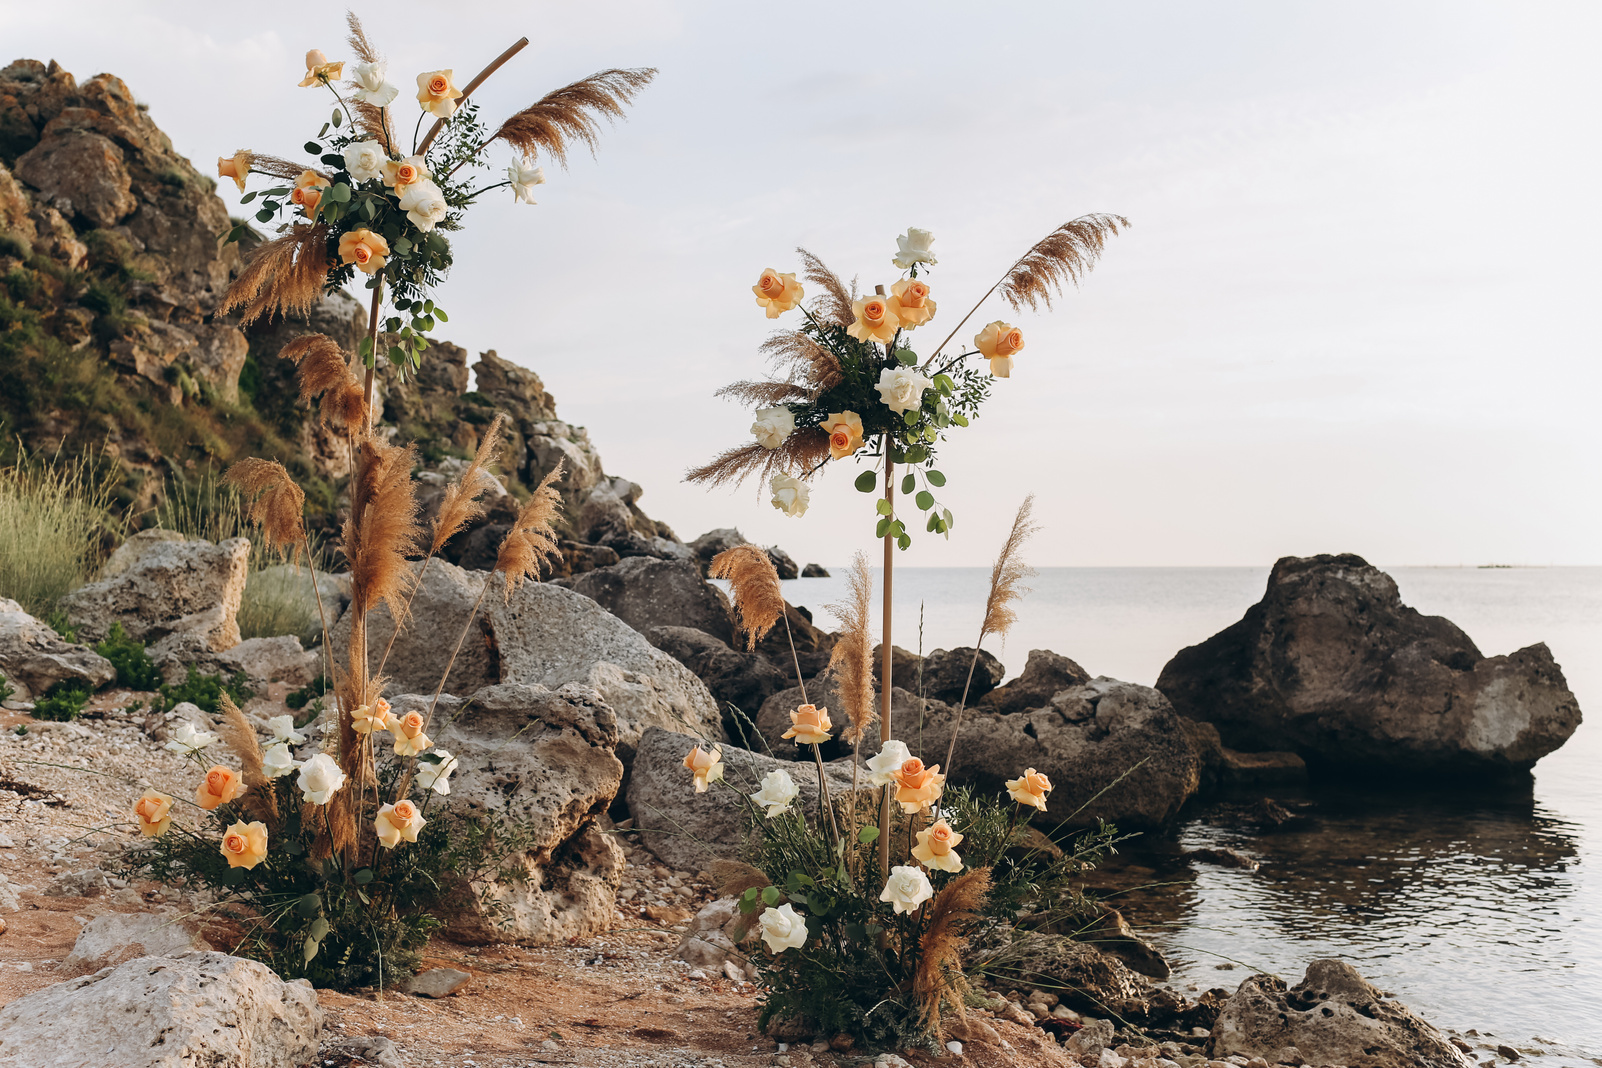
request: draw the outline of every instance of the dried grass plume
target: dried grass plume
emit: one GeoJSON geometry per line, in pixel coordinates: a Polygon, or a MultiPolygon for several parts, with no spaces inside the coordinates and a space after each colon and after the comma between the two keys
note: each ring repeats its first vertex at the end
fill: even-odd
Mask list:
{"type": "Polygon", "coordinates": [[[553,522],[560,513],[561,499],[554,485],[565,474],[565,462],[559,460],[556,466],[543,478],[521,510],[502,543],[493,569],[505,575],[505,601],[509,602],[510,594],[530,578],[539,581],[541,565],[547,561],[556,559],[560,554],[553,522]]]}
{"type": "Polygon", "coordinates": [[[341,433],[352,433],[364,424],[365,408],[363,387],[337,343],[323,334],[307,334],[294,338],[284,346],[279,355],[296,365],[301,403],[308,403],[320,393],[322,397],[320,412],[323,423],[341,433]]]}
{"type": "Polygon", "coordinates": [[[813,303],[814,312],[819,319],[833,322],[841,326],[849,326],[856,320],[852,306],[855,298],[855,284],[848,290],[836,274],[826,266],[820,258],[806,249],[798,247],[796,251],[802,263],[801,277],[820,291],[813,303]]]}
{"type": "Polygon", "coordinates": [[[400,626],[405,616],[404,590],[410,574],[408,557],[417,552],[419,532],[412,471],[417,459],[415,446],[398,447],[370,438],[362,446],[373,451],[371,461],[362,465],[359,476],[361,483],[354,488],[352,500],[361,502],[361,515],[348,515],[343,528],[343,547],[352,574],[354,595],[353,610],[367,612],[380,600],[387,603],[396,626],[400,626]]]}
{"type": "MultiPolygon", "coordinates": [[[[387,147],[393,146],[395,142],[389,107],[352,100],[351,105],[356,123],[367,136],[387,147]]],[[[372,63],[380,62],[382,57],[368,39],[358,16],[352,11],[347,11],[348,43],[352,51],[361,62],[372,63]]],[[[354,81],[349,81],[346,85],[352,88],[358,87],[354,81]]]]}
{"type": "Polygon", "coordinates": [[[745,632],[748,651],[784,617],[786,609],[780,578],[772,561],[765,550],[757,546],[747,544],[734,547],[716,555],[709,564],[708,577],[728,580],[731,584],[732,600],[739,627],[745,632]]]}
{"type": "Polygon", "coordinates": [[[1130,226],[1128,220],[1119,215],[1095,213],[1066,222],[1041,239],[1010,268],[1000,286],[1001,294],[1016,311],[1027,305],[1033,311],[1042,303],[1050,309],[1052,296],[1060,294],[1065,283],[1077,285],[1082,277],[1090,272],[1109,238],[1130,226]]]}
{"type": "Polygon", "coordinates": [[[569,149],[576,143],[588,148],[593,154],[598,144],[601,120],[614,121],[624,116],[626,106],[656,76],[655,68],[606,70],[554,91],[506,120],[491,138],[506,141],[531,159],[541,147],[553,159],[565,168],[569,149]]]}
{"type": "Polygon", "coordinates": [[[980,638],[990,634],[1005,635],[1016,620],[1016,611],[1011,605],[1029,591],[1021,583],[1036,572],[1021,559],[1022,546],[1039,528],[1031,522],[1033,499],[1032,493],[1022,503],[1016,514],[1006,542],[993,564],[990,584],[980,638]]]}
{"type": "MultiPolygon", "coordinates": [[[[327,250],[328,228],[325,224],[294,223],[288,232],[257,247],[240,273],[231,284],[217,310],[220,315],[236,308],[241,309],[239,325],[244,326],[265,316],[306,316],[322,297],[329,264],[327,250]]],[[[253,169],[262,171],[264,157],[254,157],[253,169]]]]}
{"type": "Polygon", "coordinates": [[[726,484],[740,485],[755,475],[764,482],[775,472],[789,473],[804,479],[810,478],[822,463],[829,459],[829,437],[820,427],[797,428],[777,449],[768,449],[755,442],[725,450],[711,461],[686,473],[685,480],[694,483],[706,483],[714,487],[726,484]]]}
{"type": "Polygon", "coordinates": [[[482,516],[486,510],[479,498],[485,493],[498,487],[498,483],[488,469],[498,458],[501,431],[505,421],[504,413],[497,413],[482,438],[473,459],[458,480],[447,486],[435,520],[430,552],[438,553],[442,546],[470,522],[482,516]]]}
{"type": "Polygon", "coordinates": [[[248,791],[241,803],[248,814],[265,823],[271,832],[278,827],[279,813],[271,780],[263,771],[264,756],[252,725],[225,691],[220,698],[221,723],[219,733],[225,743],[235,752],[241,763],[242,780],[248,791]]]}
{"type": "Polygon", "coordinates": [[[873,642],[870,626],[873,583],[866,556],[858,551],[847,577],[847,600],[826,606],[842,624],[842,631],[831,654],[830,666],[836,673],[840,703],[850,723],[841,737],[853,746],[859,743],[875,716],[873,685],[873,642]]]}
{"type": "Polygon", "coordinates": [[[303,520],[304,494],[280,462],[251,457],[235,462],[225,474],[222,482],[235,486],[248,501],[247,519],[260,526],[265,543],[284,552],[292,548],[296,549],[307,540],[303,520]]]}
{"type": "Polygon", "coordinates": [[[966,938],[967,925],[977,917],[991,886],[990,868],[977,868],[949,882],[930,903],[925,917],[926,927],[920,941],[921,955],[913,983],[914,1002],[925,1024],[942,1037],[941,1018],[948,1004],[959,1018],[966,1020],[964,1000],[970,988],[961,968],[961,956],[966,938]]]}

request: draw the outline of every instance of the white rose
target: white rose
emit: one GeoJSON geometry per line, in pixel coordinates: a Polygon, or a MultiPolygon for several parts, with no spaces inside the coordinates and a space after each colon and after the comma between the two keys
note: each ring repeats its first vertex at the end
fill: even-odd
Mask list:
{"type": "Polygon", "coordinates": [[[384,178],[383,164],[389,158],[377,141],[370,140],[351,143],[342,151],[346,169],[357,183],[384,178]]]}
{"type": "Polygon", "coordinates": [[[516,158],[506,172],[515,196],[515,201],[532,205],[536,203],[533,197],[533,188],[545,182],[543,169],[522,158],[516,158]]]}
{"type": "Polygon", "coordinates": [[[792,412],[788,406],[778,406],[759,410],[756,414],[756,418],[750,429],[759,444],[770,450],[778,448],[795,429],[795,420],[792,412]]]}
{"type": "Polygon", "coordinates": [[[319,753],[301,766],[297,784],[308,802],[315,805],[326,805],[333,795],[346,782],[346,776],[335,760],[325,753],[319,753]]]}
{"type": "Polygon", "coordinates": [[[775,474],[770,482],[772,493],[771,504],[788,516],[798,518],[804,516],[809,504],[810,489],[801,479],[782,474],[775,474]]]}
{"type": "Polygon", "coordinates": [[[891,903],[897,914],[916,911],[922,903],[933,897],[933,887],[921,868],[913,866],[897,866],[892,868],[889,878],[880,897],[879,901],[891,903]]]}
{"type": "Polygon", "coordinates": [[[447,750],[435,749],[434,753],[443,759],[438,763],[420,761],[416,773],[416,780],[423,789],[431,789],[438,794],[447,796],[450,792],[449,776],[459,767],[459,760],[447,750]]]}
{"type": "Polygon", "coordinates": [[[277,778],[288,774],[300,767],[300,763],[294,760],[286,742],[280,742],[269,747],[263,754],[262,769],[267,778],[277,778]]]}
{"type": "Polygon", "coordinates": [[[198,730],[192,723],[185,721],[173,732],[164,747],[168,750],[182,754],[194,753],[218,741],[218,735],[204,730],[198,730]]]}
{"type": "Polygon", "coordinates": [[[893,739],[884,743],[879,753],[866,762],[870,775],[870,782],[876,786],[887,786],[893,781],[893,773],[912,757],[910,751],[903,741],[893,739]]]}
{"type": "Polygon", "coordinates": [[[876,388],[884,402],[892,411],[899,413],[920,408],[924,391],[934,387],[934,382],[911,367],[897,367],[883,369],[876,388]]]}
{"type": "Polygon", "coordinates": [[[758,919],[762,938],[771,952],[776,954],[790,948],[799,949],[804,943],[808,934],[804,919],[795,912],[791,904],[787,903],[778,908],[767,908],[758,919]]]}
{"type": "Polygon", "coordinates": [[[306,737],[296,732],[294,724],[294,716],[285,714],[280,716],[272,717],[267,720],[267,727],[275,742],[285,742],[297,744],[304,742],[306,737]]]}
{"type": "Polygon", "coordinates": [[[386,106],[393,101],[398,94],[398,88],[386,81],[387,63],[382,61],[368,63],[357,63],[352,67],[351,78],[359,87],[352,95],[356,100],[380,107],[386,106]]]}
{"type": "Polygon", "coordinates": [[[423,231],[431,231],[437,223],[444,219],[448,210],[448,206],[439,187],[432,180],[424,179],[407,185],[399,200],[399,207],[406,211],[411,222],[423,231]]]}
{"type": "Polygon", "coordinates": [[[770,819],[787,811],[790,805],[798,797],[798,787],[788,773],[781,769],[770,772],[762,779],[759,791],[749,796],[757,805],[766,807],[765,816],[770,819]]]}
{"type": "Polygon", "coordinates": [[[892,262],[896,267],[905,270],[919,263],[934,264],[938,262],[930,249],[933,239],[932,233],[926,230],[909,228],[907,232],[897,238],[898,252],[892,262]]]}

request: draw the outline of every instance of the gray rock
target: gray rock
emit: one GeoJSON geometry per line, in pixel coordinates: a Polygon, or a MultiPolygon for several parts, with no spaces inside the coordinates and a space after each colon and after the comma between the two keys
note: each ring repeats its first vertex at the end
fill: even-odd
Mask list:
{"type": "Polygon", "coordinates": [[[722,552],[734,547],[751,543],[735,528],[716,528],[705,533],[687,544],[689,548],[702,565],[703,571],[713,558],[722,552]]]}
{"type": "Polygon", "coordinates": [[[592,599],[642,633],[655,626],[680,626],[697,628],[728,643],[734,640],[731,610],[724,594],[705,580],[694,561],[630,557],[613,566],[590,571],[575,578],[571,589],[592,599]]]}
{"type": "Polygon", "coordinates": [[[1259,974],[1246,979],[1224,1006],[1211,1032],[1210,1051],[1217,1059],[1237,1054],[1249,1057],[1270,1055],[1290,1045],[1310,1064],[1364,1065],[1373,1068],[1472,1068],[1472,1064],[1440,1032],[1399,1003],[1387,999],[1345,962],[1328,959],[1312,961],[1301,983],[1289,989],[1281,978],[1259,974]]]}
{"type": "Polygon", "coordinates": [[[146,546],[134,562],[120,573],[82,587],[63,598],[61,606],[84,639],[96,641],[105,639],[113,623],[120,622],[127,636],[151,646],[152,657],[220,652],[240,643],[237,614],[246,579],[249,541],[236,537],[216,545],[205,541],[159,541],[146,546]]]}
{"type": "Polygon", "coordinates": [[[985,694],[980,703],[985,707],[1001,713],[1009,714],[1045,707],[1056,693],[1064,689],[1087,684],[1091,678],[1086,670],[1068,657],[1046,650],[1031,650],[1024,669],[1018,678],[985,694]]]}
{"type": "Polygon", "coordinates": [[[410,994],[432,998],[442,998],[449,997],[465,987],[472,979],[471,973],[448,967],[439,967],[423,971],[412,977],[405,985],[405,991],[410,994]]]}
{"type": "MultiPolygon", "coordinates": [[[[228,675],[243,671],[254,687],[263,688],[273,682],[282,682],[293,688],[300,688],[310,683],[321,673],[319,652],[302,648],[299,638],[286,635],[277,637],[247,639],[222,652],[193,658],[188,661],[204,671],[228,675]]],[[[165,673],[178,675],[176,681],[183,681],[186,666],[170,658],[162,665],[165,673]]]]}
{"type": "Polygon", "coordinates": [[[150,548],[160,544],[175,542],[180,543],[188,540],[181,532],[156,527],[136,532],[114,550],[97,577],[102,580],[127,572],[150,548]]]}
{"type": "Polygon", "coordinates": [[[1099,1057],[1102,1051],[1110,1046],[1114,1040],[1114,1027],[1111,1021],[1103,1019],[1091,1019],[1086,1021],[1081,1030],[1071,1035],[1064,1045],[1067,1052],[1073,1056],[1084,1056],[1099,1057]]]}
{"type": "Polygon", "coordinates": [[[47,896],[66,897],[97,897],[108,889],[109,884],[105,874],[100,868],[91,868],[74,872],[66,872],[56,875],[44,892],[47,896]]]}
{"type": "Polygon", "coordinates": [[[1312,764],[1377,774],[1400,770],[1410,777],[1523,772],[1566,741],[1582,721],[1578,704],[1546,645],[1537,644],[1508,655],[1485,658],[1465,633],[1445,618],[1426,616],[1402,604],[1395,581],[1354,554],[1279,559],[1262,598],[1241,620],[1201,644],[1181,650],[1164,668],[1157,684],[1183,715],[1216,724],[1225,745],[1241,751],[1280,750],[1296,752],[1312,764]]]}
{"type": "Polygon", "coordinates": [[[64,682],[82,683],[94,690],[115,681],[116,673],[111,663],[86,646],[66,642],[49,626],[28,614],[17,602],[0,597],[0,675],[9,681],[14,690],[13,700],[26,701],[43,695],[51,686],[64,682]]]}
{"type": "Polygon", "coordinates": [[[829,571],[821,565],[814,563],[808,563],[801,569],[800,578],[826,578],[831,577],[829,571]]]}
{"type": "Polygon", "coordinates": [[[736,899],[724,898],[708,903],[694,916],[673,955],[677,959],[711,973],[721,971],[738,980],[755,980],[757,973],[756,967],[749,955],[759,937],[753,915],[749,917],[740,913],[736,899]]]}
{"type": "MultiPolygon", "coordinates": [[[[786,687],[789,676],[760,653],[731,648],[727,643],[699,629],[679,626],[655,626],[647,629],[644,634],[653,645],[671,655],[703,681],[721,708],[734,708],[752,719],[768,698],[786,687]]],[[[727,721],[735,717],[732,711],[725,718],[725,725],[733,737],[738,737],[737,729],[731,728],[727,721]]]]}
{"type": "MultiPolygon", "coordinates": [[[[466,694],[501,681],[500,667],[489,619],[483,608],[502,600],[502,581],[483,572],[469,572],[436,558],[423,572],[421,563],[411,565],[414,578],[423,573],[412,600],[412,622],[396,637],[384,670],[390,694],[434,693],[466,627],[472,622],[444,686],[445,693],[466,694]],[[485,582],[491,582],[494,588],[485,593],[485,582]]],[[[381,603],[370,612],[367,619],[369,659],[375,670],[395,630],[388,606],[381,603]]],[[[331,629],[329,643],[338,663],[346,665],[353,617],[347,610],[331,629]]]]}
{"type": "Polygon", "coordinates": [[[778,546],[765,546],[765,551],[773,564],[781,580],[797,579],[800,575],[800,570],[795,560],[787,553],[778,546]]]}
{"type": "MultiPolygon", "coordinates": [[[[999,685],[1007,672],[1001,662],[987,650],[979,649],[976,661],[973,647],[960,647],[952,650],[937,649],[924,658],[922,665],[922,692],[928,697],[951,704],[960,703],[966,689],[968,706],[976,704],[999,685]]],[[[905,686],[910,681],[902,678],[901,683],[905,686]]]]}
{"type": "Polygon", "coordinates": [[[366,1068],[408,1068],[399,1047],[391,1039],[381,1036],[350,1036],[325,1044],[321,1051],[320,1061],[323,1065],[337,1064],[344,1068],[355,1068],[360,1065],[366,1068]],[[330,1059],[331,1054],[340,1059],[330,1059]]]}
{"type": "Polygon", "coordinates": [[[1052,990],[1069,1009],[1099,1017],[1112,1013],[1125,1018],[1140,1018],[1146,1016],[1151,985],[1116,958],[1087,943],[1056,934],[991,928],[971,938],[964,952],[967,960],[985,959],[1008,974],[1028,977],[1029,984],[1052,990]]]}
{"type": "Polygon", "coordinates": [[[209,950],[211,946],[177,915],[111,913],[92,918],[81,930],[71,951],[65,961],[65,969],[72,974],[80,974],[119,964],[133,957],[157,957],[172,956],[196,950],[209,950]]]}
{"type": "Polygon", "coordinates": [[[264,965],[215,952],[197,952],[175,957],[142,957],[33,992],[0,1008],[0,1068],[73,1068],[84,1065],[137,1068],[195,1068],[201,1064],[235,1068],[299,1068],[314,1057],[325,1018],[312,988],[303,980],[286,984],[264,965]]]}

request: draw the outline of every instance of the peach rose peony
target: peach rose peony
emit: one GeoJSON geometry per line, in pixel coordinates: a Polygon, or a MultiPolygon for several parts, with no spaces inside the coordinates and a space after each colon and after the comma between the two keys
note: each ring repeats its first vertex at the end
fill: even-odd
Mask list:
{"type": "Polygon", "coordinates": [[[974,339],[974,345],[981,355],[989,360],[992,374],[997,377],[1010,377],[1014,355],[1025,346],[1020,329],[1001,321],[994,321],[986,326],[974,339]]]}
{"type": "Polygon", "coordinates": [[[309,170],[302,172],[289,196],[291,202],[301,207],[307,218],[314,218],[324,190],[330,186],[329,180],[309,170]]]}
{"type": "Polygon", "coordinates": [[[237,799],[244,794],[245,789],[241,776],[231,769],[220,765],[212,767],[197,789],[195,797],[196,804],[208,811],[214,810],[220,805],[237,799]]]}
{"type": "Polygon", "coordinates": [[[721,749],[714,745],[710,753],[702,750],[698,745],[684,758],[684,766],[694,772],[695,792],[699,793],[707,791],[709,782],[721,780],[723,776],[723,767],[721,763],[721,749]]]}
{"type": "Polygon", "coordinates": [[[415,843],[419,832],[427,822],[411,801],[403,800],[393,804],[382,805],[374,821],[375,831],[381,844],[386,848],[395,848],[402,840],[415,843]]]}
{"type": "Polygon", "coordinates": [[[246,184],[246,178],[250,170],[251,153],[247,150],[240,150],[231,157],[219,157],[217,162],[218,176],[232,179],[241,193],[245,192],[246,184]]]}
{"type": "Polygon", "coordinates": [[[862,418],[856,413],[851,411],[830,414],[820,426],[829,436],[831,458],[841,459],[850,455],[864,446],[862,418]]]}
{"type": "Polygon", "coordinates": [[[371,275],[382,269],[390,251],[388,243],[382,235],[364,228],[346,232],[340,238],[338,249],[341,262],[354,264],[364,273],[371,275]]]}
{"type": "Polygon", "coordinates": [[[1054,788],[1048,777],[1032,768],[1028,768],[1023,776],[1017,779],[1006,781],[1005,785],[1012,799],[1023,805],[1031,805],[1042,811],[1046,811],[1047,805],[1046,795],[1054,788]]]}
{"type": "Polygon", "coordinates": [[[904,813],[914,813],[929,807],[941,796],[944,778],[939,772],[939,765],[926,768],[920,758],[913,757],[906,760],[891,776],[897,788],[895,799],[902,807],[904,813]]]}
{"type": "Polygon", "coordinates": [[[174,802],[172,798],[153,789],[146,791],[136,803],[134,809],[140,832],[147,837],[158,837],[168,829],[171,823],[171,809],[174,802]]]}
{"type": "Polygon", "coordinates": [[[403,194],[408,186],[431,177],[423,157],[415,155],[401,160],[386,159],[381,165],[382,177],[385,185],[393,188],[397,197],[403,194]]]}
{"type": "Polygon", "coordinates": [[[905,328],[910,329],[929,321],[936,312],[936,302],[929,297],[930,289],[926,283],[913,279],[905,279],[894,284],[891,291],[890,306],[905,328]]]}
{"type": "Polygon", "coordinates": [[[392,722],[391,729],[396,736],[394,751],[399,756],[415,756],[432,746],[432,742],[424,732],[425,720],[423,714],[415,710],[392,722]]]}
{"type": "Polygon", "coordinates": [[[454,113],[463,94],[454,84],[451,69],[421,73],[417,77],[417,99],[422,109],[440,118],[450,118],[454,113]]]}
{"type": "Polygon", "coordinates": [[[911,851],[913,857],[929,868],[953,872],[961,872],[963,865],[960,857],[954,850],[965,836],[952,830],[945,819],[939,819],[928,829],[916,832],[917,844],[911,851]]]}
{"type": "Polygon", "coordinates": [[[853,310],[856,316],[855,322],[847,327],[847,333],[858,340],[890,343],[902,324],[886,297],[874,295],[855,300],[853,310]]]}
{"type": "Polygon", "coordinates": [[[779,273],[770,268],[763,271],[758,283],[752,287],[757,303],[766,310],[766,317],[772,319],[797,306],[803,296],[803,287],[796,281],[793,273],[779,273]]]}
{"type": "Polygon", "coordinates": [[[358,734],[369,735],[376,731],[393,729],[394,718],[388,701],[380,698],[372,705],[361,705],[352,712],[352,727],[358,734]]]}
{"type": "Polygon", "coordinates": [[[249,823],[239,822],[227,827],[221,845],[221,851],[231,867],[240,867],[251,869],[265,859],[267,848],[268,832],[264,823],[258,821],[249,823]]]}
{"type": "Polygon", "coordinates": [[[820,744],[830,739],[832,724],[826,708],[818,708],[811,704],[804,704],[790,714],[791,726],[781,737],[788,739],[793,739],[799,744],[820,744]]]}
{"type": "Polygon", "coordinates": [[[330,62],[325,53],[317,49],[311,49],[305,55],[306,73],[299,87],[312,87],[339,79],[342,75],[344,61],[330,62]]]}

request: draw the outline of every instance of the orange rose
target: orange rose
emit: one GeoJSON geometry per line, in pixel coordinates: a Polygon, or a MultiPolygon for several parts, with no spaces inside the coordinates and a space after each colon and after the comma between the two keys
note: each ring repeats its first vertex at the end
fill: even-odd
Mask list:
{"type": "Polygon", "coordinates": [[[915,279],[905,279],[894,284],[889,301],[891,309],[900,320],[903,327],[910,329],[929,321],[936,312],[936,302],[929,298],[929,285],[915,279]]]}
{"type": "Polygon", "coordinates": [[[246,178],[250,170],[251,154],[248,150],[240,150],[231,157],[219,157],[217,162],[218,176],[232,179],[240,192],[244,192],[246,187],[246,178]]]}
{"type": "Polygon", "coordinates": [[[858,414],[850,411],[830,414],[821,425],[823,430],[829,435],[831,458],[842,459],[864,446],[862,420],[858,414]]]}
{"type": "Polygon", "coordinates": [[[374,819],[375,831],[382,845],[387,848],[394,848],[403,840],[416,843],[418,833],[427,822],[412,802],[403,800],[391,805],[383,805],[374,819]]]}
{"type": "Polygon", "coordinates": [[[267,827],[260,821],[247,824],[242,822],[236,823],[227,828],[221,846],[221,852],[231,867],[240,867],[251,869],[265,859],[268,837],[267,827]]]}
{"type": "Polygon", "coordinates": [[[796,307],[803,295],[803,287],[795,281],[794,273],[779,274],[770,268],[764,271],[753,289],[758,305],[766,309],[766,318],[776,318],[781,314],[796,307]]]}
{"type": "Polygon", "coordinates": [[[821,709],[811,704],[804,704],[790,714],[791,726],[781,737],[788,739],[793,739],[799,744],[820,744],[830,739],[832,724],[826,708],[821,709]]]}
{"type": "Polygon", "coordinates": [[[1020,804],[1033,806],[1042,811],[1046,811],[1047,805],[1046,794],[1054,789],[1048,777],[1032,768],[1028,768],[1023,776],[1014,780],[1008,780],[1005,784],[1012,799],[1020,804]]]}
{"type": "Polygon", "coordinates": [[[420,712],[414,710],[395,721],[390,728],[396,735],[394,751],[398,756],[415,756],[429,748],[433,743],[424,732],[425,718],[420,712]]]}
{"type": "Polygon", "coordinates": [[[939,819],[929,828],[916,833],[918,843],[911,851],[913,857],[929,868],[955,872],[962,870],[962,861],[953,849],[964,839],[963,835],[952,830],[945,819],[939,819]]]}
{"type": "Polygon", "coordinates": [[[383,180],[387,186],[392,187],[397,197],[403,194],[408,186],[431,177],[422,156],[415,155],[402,160],[386,159],[382,164],[383,180]]]}
{"type": "Polygon", "coordinates": [[[289,196],[291,202],[302,207],[307,218],[314,218],[323,192],[330,184],[329,180],[309,170],[302,172],[289,196]]]}
{"type": "Polygon", "coordinates": [[[305,57],[306,73],[299,87],[309,87],[337,80],[342,76],[343,61],[329,62],[322,50],[314,49],[307,52],[305,57]]]}
{"type": "Polygon", "coordinates": [[[343,263],[354,263],[364,273],[371,275],[382,269],[390,250],[385,237],[366,229],[358,229],[342,234],[339,243],[338,252],[343,263]]]}
{"type": "Polygon", "coordinates": [[[457,102],[464,94],[454,86],[451,68],[419,74],[416,79],[418,88],[417,99],[422,109],[440,118],[450,118],[458,106],[457,102]]]}
{"type": "Polygon", "coordinates": [[[897,788],[895,800],[901,804],[904,813],[914,813],[927,808],[941,796],[944,778],[939,772],[939,765],[927,768],[919,758],[913,757],[903,763],[900,768],[892,773],[892,778],[897,788]]]}
{"type": "Polygon", "coordinates": [[[1020,329],[1001,321],[994,321],[986,326],[974,339],[974,344],[979,353],[990,361],[991,373],[997,377],[1010,377],[1014,355],[1025,346],[1020,329]]]}
{"type": "Polygon", "coordinates": [[[876,341],[887,343],[892,342],[901,322],[886,297],[876,295],[862,298],[852,303],[856,321],[846,328],[849,335],[862,341],[876,341]]]}
{"type": "Polygon", "coordinates": [[[394,720],[389,701],[380,698],[372,706],[362,705],[352,711],[352,727],[358,734],[369,735],[375,731],[393,730],[394,720]]]}
{"type": "Polygon", "coordinates": [[[212,768],[197,789],[195,797],[196,804],[208,811],[215,810],[219,805],[235,800],[244,794],[245,788],[240,775],[231,769],[219,765],[212,768]]]}
{"type": "Polygon", "coordinates": [[[171,823],[172,798],[152,789],[146,791],[136,803],[134,810],[141,834],[148,837],[158,837],[168,829],[171,823]]]}
{"type": "Polygon", "coordinates": [[[693,772],[695,784],[695,792],[699,793],[707,791],[709,782],[722,779],[721,750],[715,745],[710,753],[704,751],[697,745],[684,759],[684,766],[693,772]]]}

